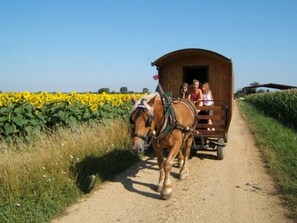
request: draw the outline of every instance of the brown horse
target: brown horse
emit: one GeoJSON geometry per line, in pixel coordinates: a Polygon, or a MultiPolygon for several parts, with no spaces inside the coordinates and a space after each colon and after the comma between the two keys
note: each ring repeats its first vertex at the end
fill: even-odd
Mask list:
{"type": "Polygon", "coordinates": [[[175,158],[178,154],[183,156],[179,158],[183,160],[179,174],[179,179],[185,179],[189,173],[187,163],[190,153],[190,149],[193,139],[193,134],[196,130],[196,110],[194,105],[189,99],[179,99],[173,100],[163,96],[156,92],[143,97],[137,101],[135,99],[131,98],[134,103],[130,116],[130,120],[132,127],[132,147],[135,152],[142,152],[149,146],[150,142],[156,154],[160,173],[157,189],[163,199],[169,199],[172,194],[172,187],[170,179],[170,173],[175,158]],[[170,149],[166,159],[163,158],[163,149],[170,149]]]}

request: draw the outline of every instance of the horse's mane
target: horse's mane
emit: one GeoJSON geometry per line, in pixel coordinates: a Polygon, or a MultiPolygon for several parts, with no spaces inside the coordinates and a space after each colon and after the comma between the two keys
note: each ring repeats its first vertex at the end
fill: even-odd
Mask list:
{"type": "Polygon", "coordinates": [[[131,110],[131,114],[140,104],[143,106],[145,106],[146,110],[147,108],[148,110],[151,114],[154,114],[154,112],[153,108],[147,103],[151,100],[156,97],[160,97],[159,93],[157,92],[153,92],[155,93],[152,93],[148,95],[146,95],[142,97],[134,103],[134,104],[131,110]]]}

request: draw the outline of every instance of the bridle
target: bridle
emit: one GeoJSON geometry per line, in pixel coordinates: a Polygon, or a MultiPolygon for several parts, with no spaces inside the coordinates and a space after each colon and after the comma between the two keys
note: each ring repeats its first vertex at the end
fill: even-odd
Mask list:
{"type": "Polygon", "coordinates": [[[137,106],[135,110],[131,113],[130,117],[130,121],[132,132],[132,138],[137,137],[142,139],[145,143],[145,148],[148,148],[153,140],[155,135],[155,131],[153,131],[152,127],[152,123],[154,119],[154,116],[153,111],[149,110],[145,104],[144,102],[146,102],[146,99],[142,99],[140,103],[137,106]],[[140,133],[135,132],[134,125],[133,121],[132,116],[135,112],[136,113],[134,119],[137,119],[142,113],[146,115],[147,117],[145,124],[145,127],[148,128],[148,131],[146,135],[138,134],[140,133]]]}

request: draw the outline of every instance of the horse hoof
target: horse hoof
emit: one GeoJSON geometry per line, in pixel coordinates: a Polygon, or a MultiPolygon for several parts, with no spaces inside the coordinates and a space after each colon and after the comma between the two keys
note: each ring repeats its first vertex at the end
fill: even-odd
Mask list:
{"type": "Polygon", "coordinates": [[[161,197],[163,200],[167,200],[171,198],[172,194],[172,192],[168,194],[162,194],[161,192],[161,197]]]}
{"type": "Polygon", "coordinates": [[[180,180],[184,180],[190,175],[186,173],[182,173],[184,174],[180,174],[179,178],[180,180]]]}
{"type": "Polygon", "coordinates": [[[162,190],[160,194],[161,194],[162,199],[167,200],[171,198],[172,194],[172,188],[171,187],[167,187],[167,188],[162,190]]]}
{"type": "Polygon", "coordinates": [[[158,185],[156,187],[156,191],[159,192],[161,192],[162,188],[162,186],[158,185]]]}

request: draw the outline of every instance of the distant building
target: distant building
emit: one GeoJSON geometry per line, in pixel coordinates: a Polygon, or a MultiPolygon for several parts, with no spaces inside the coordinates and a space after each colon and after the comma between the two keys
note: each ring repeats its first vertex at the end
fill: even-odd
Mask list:
{"type": "Polygon", "coordinates": [[[247,94],[250,90],[255,89],[261,87],[271,88],[275,89],[284,90],[297,88],[297,86],[284,85],[280,84],[270,83],[266,83],[268,84],[260,84],[251,86],[247,86],[242,89],[242,92],[245,94],[247,94]]]}

